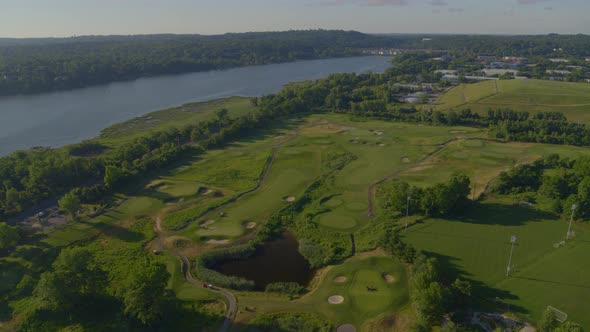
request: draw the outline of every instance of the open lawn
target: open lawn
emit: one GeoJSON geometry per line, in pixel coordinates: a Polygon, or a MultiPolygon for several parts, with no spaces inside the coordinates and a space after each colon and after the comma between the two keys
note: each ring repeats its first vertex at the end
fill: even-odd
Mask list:
{"type": "Polygon", "coordinates": [[[485,304],[495,304],[515,312],[534,321],[538,320],[544,309],[549,305],[566,312],[572,320],[580,322],[584,326],[590,326],[590,319],[587,314],[587,306],[590,295],[590,264],[586,257],[590,246],[590,229],[585,225],[575,225],[577,237],[558,249],[553,246],[565,238],[567,223],[545,213],[529,208],[513,206],[493,200],[485,202],[469,211],[462,218],[448,219],[429,219],[408,229],[405,238],[419,249],[430,252],[439,259],[444,269],[453,274],[459,274],[473,281],[485,304]],[[514,251],[511,276],[506,278],[506,270],[510,249],[510,238],[514,234],[518,239],[514,251]]]}
{"type": "Polygon", "coordinates": [[[570,121],[577,122],[590,123],[590,84],[584,83],[575,83],[541,80],[502,80],[498,81],[488,81],[472,84],[462,84],[442,95],[434,109],[445,111],[453,109],[464,109],[469,108],[482,114],[489,109],[511,108],[517,111],[527,111],[533,114],[539,112],[556,111],[564,113],[570,121]]]}
{"type": "Polygon", "coordinates": [[[311,312],[322,315],[337,325],[344,324],[354,324],[360,332],[366,323],[379,317],[384,314],[394,314],[403,309],[409,302],[408,282],[405,267],[398,261],[392,258],[378,255],[362,255],[350,259],[340,265],[328,268],[326,272],[322,273],[320,282],[314,291],[300,299],[290,301],[285,298],[257,293],[244,293],[239,296],[240,307],[256,307],[256,313],[247,311],[240,313],[237,318],[238,322],[247,322],[257,313],[286,312],[311,312]],[[339,304],[329,304],[329,298],[333,296],[341,296],[343,301],[339,304]]]}

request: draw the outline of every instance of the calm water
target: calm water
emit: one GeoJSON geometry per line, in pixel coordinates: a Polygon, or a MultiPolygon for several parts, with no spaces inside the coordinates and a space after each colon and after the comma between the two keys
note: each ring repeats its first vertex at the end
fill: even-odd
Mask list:
{"type": "Polygon", "coordinates": [[[154,111],[180,105],[189,102],[203,101],[230,96],[261,96],[279,91],[282,86],[290,82],[308,80],[321,78],[333,73],[350,72],[381,72],[388,68],[388,57],[356,57],[349,58],[318,60],[271,65],[244,67],[235,69],[148,78],[68,91],[26,96],[5,97],[0,99],[0,155],[4,155],[14,150],[40,146],[58,147],[97,136],[101,130],[113,124],[154,111]]]}
{"type": "Polygon", "coordinates": [[[313,277],[314,271],[310,267],[307,261],[298,251],[298,243],[292,234],[287,233],[280,239],[272,241],[259,248],[253,256],[245,260],[228,261],[213,268],[218,271],[227,275],[237,276],[255,281],[257,290],[264,290],[269,283],[278,282],[297,282],[305,287],[313,277]]]}

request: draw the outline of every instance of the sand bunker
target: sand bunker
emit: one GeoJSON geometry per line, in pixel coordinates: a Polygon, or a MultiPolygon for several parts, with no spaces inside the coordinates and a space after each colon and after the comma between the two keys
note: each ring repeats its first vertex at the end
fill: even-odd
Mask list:
{"type": "Polygon", "coordinates": [[[215,221],[213,220],[207,220],[207,221],[200,223],[199,226],[205,228],[215,223],[215,221]]]}
{"type": "Polygon", "coordinates": [[[347,278],[343,276],[339,276],[335,278],[334,281],[334,282],[338,283],[342,283],[346,282],[347,278]]]}
{"type": "Polygon", "coordinates": [[[384,147],[386,145],[384,144],[380,143],[382,144],[377,144],[381,147],[384,147]]]}
{"type": "Polygon", "coordinates": [[[384,278],[386,282],[390,283],[394,283],[396,281],[395,277],[391,276],[393,275],[386,274],[382,277],[384,278]]]}
{"type": "Polygon", "coordinates": [[[339,295],[333,295],[328,298],[328,302],[331,304],[340,304],[344,302],[344,297],[339,295]]]}
{"type": "Polygon", "coordinates": [[[406,157],[405,157],[401,159],[402,163],[410,163],[410,159],[406,157]]]}
{"type": "Polygon", "coordinates": [[[225,239],[221,240],[213,239],[210,239],[203,241],[208,244],[225,244],[229,243],[229,240],[225,239]]]}
{"type": "Polygon", "coordinates": [[[207,189],[203,189],[201,192],[201,195],[207,195],[212,193],[214,191],[208,188],[205,188],[207,189]]]}
{"type": "Polygon", "coordinates": [[[383,132],[379,131],[374,131],[374,134],[379,136],[383,135],[383,132]]]}
{"type": "Polygon", "coordinates": [[[293,202],[297,199],[295,197],[291,196],[286,196],[288,197],[284,197],[283,200],[287,202],[293,202]]]}
{"type": "Polygon", "coordinates": [[[356,328],[351,324],[345,324],[338,326],[336,332],[356,332],[356,328]]]}
{"type": "Polygon", "coordinates": [[[245,224],[244,227],[248,229],[252,229],[256,227],[257,223],[255,222],[249,222],[245,224]]]}

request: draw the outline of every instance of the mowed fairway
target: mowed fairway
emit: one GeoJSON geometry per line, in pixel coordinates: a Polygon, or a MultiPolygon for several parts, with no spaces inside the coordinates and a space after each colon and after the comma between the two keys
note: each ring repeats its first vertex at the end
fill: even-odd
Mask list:
{"type": "Polygon", "coordinates": [[[408,229],[405,236],[408,241],[422,250],[432,253],[439,258],[443,267],[474,281],[483,302],[489,304],[496,303],[507,309],[502,303],[510,305],[510,310],[536,321],[546,307],[550,305],[568,313],[571,319],[579,322],[586,326],[590,326],[590,319],[587,315],[586,306],[590,297],[590,263],[586,257],[590,248],[590,230],[586,225],[575,227],[577,237],[562,247],[555,249],[554,245],[564,239],[568,224],[548,214],[530,208],[518,207],[491,201],[484,203],[468,212],[462,218],[449,220],[429,219],[408,229]],[[514,251],[511,277],[506,277],[506,268],[510,251],[510,239],[513,234],[518,238],[514,251]]]}
{"type": "Polygon", "coordinates": [[[584,83],[575,83],[540,80],[501,80],[499,81],[488,81],[472,84],[462,84],[445,93],[439,100],[435,108],[442,111],[454,109],[464,109],[468,108],[484,114],[488,109],[510,108],[516,111],[526,111],[531,113],[555,111],[564,113],[570,121],[577,122],[590,123],[590,84],[584,83]]]}
{"type": "Polygon", "coordinates": [[[454,139],[459,132],[462,137],[479,137],[484,134],[480,129],[459,127],[443,127],[425,126],[379,121],[355,121],[347,116],[332,115],[323,117],[327,122],[317,126],[307,131],[307,135],[332,146],[333,150],[347,151],[356,157],[339,172],[335,176],[332,190],[335,197],[321,204],[328,210],[314,218],[318,224],[337,231],[351,232],[370,221],[367,216],[368,202],[368,189],[374,183],[392,175],[420,161],[438,149],[440,145],[454,139]]]}
{"type": "MultiPolygon", "coordinates": [[[[326,273],[322,274],[320,282],[315,291],[308,294],[297,300],[289,301],[285,298],[256,293],[241,293],[238,298],[240,306],[251,307],[256,307],[258,312],[270,313],[275,312],[310,312],[321,315],[337,324],[353,324],[361,332],[364,324],[385,314],[394,314],[404,309],[409,302],[408,279],[404,265],[394,258],[372,253],[354,257],[337,266],[329,268],[326,273]],[[329,304],[329,297],[338,296],[342,297],[342,302],[338,304],[329,304]]],[[[237,322],[246,322],[254,317],[255,313],[244,311],[237,316],[237,322]]]]}
{"type": "Polygon", "coordinates": [[[588,153],[588,149],[570,146],[513,142],[505,143],[477,139],[473,140],[458,140],[450,143],[447,147],[434,157],[401,173],[397,177],[414,185],[425,186],[447,181],[453,173],[462,173],[470,177],[472,185],[472,193],[477,197],[482,193],[488,184],[492,180],[502,172],[507,170],[516,165],[526,163],[530,163],[542,157],[555,153],[563,157],[576,158],[588,153]]]}

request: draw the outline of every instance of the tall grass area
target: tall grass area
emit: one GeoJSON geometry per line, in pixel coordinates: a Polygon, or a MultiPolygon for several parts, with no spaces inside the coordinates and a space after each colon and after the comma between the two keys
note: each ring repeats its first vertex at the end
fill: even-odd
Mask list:
{"type": "Polygon", "coordinates": [[[569,121],[575,122],[590,123],[590,84],[540,80],[500,80],[498,81],[488,81],[472,84],[461,84],[442,95],[434,108],[443,111],[469,108],[482,114],[489,109],[510,108],[516,111],[526,111],[532,113],[555,111],[564,113],[569,121]]]}
{"type": "Polygon", "coordinates": [[[211,101],[185,104],[181,106],[154,112],[111,126],[102,130],[100,136],[97,141],[109,147],[114,147],[131,141],[136,138],[152,132],[161,131],[174,128],[181,128],[187,124],[193,124],[212,119],[216,116],[217,111],[224,108],[229,111],[228,115],[233,118],[238,117],[254,110],[255,108],[250,102],[249,98],[239,97],[232,97],[211,101]]]}

